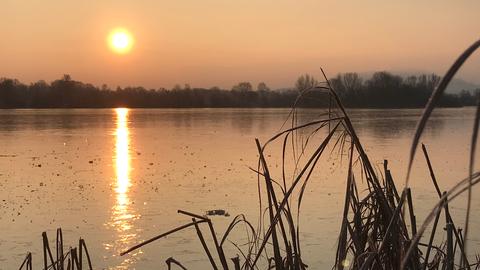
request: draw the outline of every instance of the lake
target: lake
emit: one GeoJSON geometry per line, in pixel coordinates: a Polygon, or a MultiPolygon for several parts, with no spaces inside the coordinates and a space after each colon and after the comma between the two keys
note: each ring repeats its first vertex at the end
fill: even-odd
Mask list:
{"type": "MultiPolygon", "coordinates": [[[[259,217],[257,175],[248,167],[257,168],[258,155],[254,139],[264,142],[280,130],[290,110],[286,109],[55,109],[33,110],[0,110],[0,269],[18,269],[27,251],[33,252],[34,266],[40,266],[43,259],[41,233],[46,230],[54,248],[55,229],[61,226],[66,247],[76,245],[79,237],[84,237],[96,269],[166,269],[164,262],[170,255],[191,269],[210,269],[193,227],[153,243],[122,257],[120,252],[142,241],[191,221],[188,217],[176,213],[178,209],[201,214],[213,209],[225,209],[231,217],[218,216],[212,217],[217,232],[222,234],[234,216],[243,213],[255,225],[259,217]]],[[[328,269],[333,265],[344,197],[345,183],[342,170],[347,163],[333,153],[331,158],[322,162],[320,171],[307,187],[300,216],[303,259],[312,269],[328,269]]],[[[380,169],[387,158],[398,187],[402,187],[405,177],[407,158],[413,132],[421,110],[415,109],[370,110],[365,109],[348,110],[361,141],[372,162],[380,169]]],[[[436,109],[422,140],[428,147],[441,188],[446,189],[468,174],[468,156],[475,110],[471,108],[436,109]]],[[[436,203],[436,197],[421,150],[414,163],[412,184],[418,223],[423,220],[423,215],[436,203]]],[[[480,207],[480,197],[474,195],[471,229],[471,246],[479,249],[480,221],[478,215],[480,207]]],[[[463,224],[466,203],[463,197],[451,206],[458,224],[463,224]]],[[[325,110],[306,109],[299,112],[300,121],[314,119],[325,110]]],[[[238,252],[233,245],[226,243],[227,257],[234,257],[238,252]]],[[[278,161],[272,152],[272,166],[278,168],[278,161]]],[[[243,231],[238,231],[234,237],[241,241],[243,231]]]]}

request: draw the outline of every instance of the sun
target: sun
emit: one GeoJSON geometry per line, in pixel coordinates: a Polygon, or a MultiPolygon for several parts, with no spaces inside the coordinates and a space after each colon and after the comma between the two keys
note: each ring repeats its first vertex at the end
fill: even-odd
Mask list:
{"type": "Polygon", "coordinates": [[[122,54],[128,53],[132,49],[133,43],[133,38],[129,31],[123,28],[116,28],[110,32],[110,34],[108,38],[108,43],[110,47],[113,51],[117,53],[122,54]]]}

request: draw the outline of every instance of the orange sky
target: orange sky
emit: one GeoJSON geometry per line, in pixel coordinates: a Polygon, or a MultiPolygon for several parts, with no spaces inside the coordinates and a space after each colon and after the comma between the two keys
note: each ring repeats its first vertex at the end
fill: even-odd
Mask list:
{"type": "MultiPolygon", "coordinates": [[[[219,86],[229,88],[240,81],[251,81],[254,85],[262,80],[272,87],[292,86],[299,74],[308,73],[319,76],[318,66],[323,66],[332,77],[335,73],[351,71],[366,72],[379,70],[402,71],[421,71],[443,73],[463,49],[480,37],[480,1],[379,1],[241,0],[183,0],[179,1],[145,0],[92,0],[76,1],[54,0],[2,0],[0,16],[0,77],[13,77],[27,83],[42,79],[49,81],[56,79],[67,73],[74,79],[99,85],[105,83],[112,87],[132,85],[140,85],[151,88],[165,87],[169,88],[178,83],[201,87],[219,86]],[[105,42],[110,31],[117,27],[125,27],[135,36],[135,44],[130,53],[122,55],[114,54],[105,42]]],[[[460,72],[459,77],[480,84],[480,54],[476,53],[460,72]]]]}

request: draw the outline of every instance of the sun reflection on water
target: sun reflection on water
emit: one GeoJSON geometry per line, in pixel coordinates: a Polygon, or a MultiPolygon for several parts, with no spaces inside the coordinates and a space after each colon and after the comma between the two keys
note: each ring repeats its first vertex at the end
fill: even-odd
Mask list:
{"type": "MultiPolygon", "coordinates": [[[[129,192],[132,185],[130,177],[131,168],[130,143],[130,137],[128,123],[129,109],[125,108],[118,108],[114,110],[116,115],[115,144],[115,148],[114,161],[116,178],[115,176],[114,188],[116,200],[112,208],[112,216],[109,225],[115,230],[117,235],[114,243],[104,245],[107,250],[113,249],[115,257],[120,252],[133,245],[136,235],[133,224],[140,216],[135,213],[130,198],[129,192]]],[[[122,261],[120,267],[126,267],[131,264],[131,259],[142,252],[140,250],[135,254],[131,254],[122,261]]]]}
{"type": "Polygon", "coordinates": [[[128,205],[129,201],[128,194],[128,190],[131,185],[130,180],[130,167],[129,144],[128,116],[128,109],[124,108],[115,109],[117,117],[116,140],[116,151],[115,156],[116,162],[116,175],[117,179],[116,186],[115,190],[117,194],[117,203],[116,207],[118,211],[124,212],[128,205]]]}

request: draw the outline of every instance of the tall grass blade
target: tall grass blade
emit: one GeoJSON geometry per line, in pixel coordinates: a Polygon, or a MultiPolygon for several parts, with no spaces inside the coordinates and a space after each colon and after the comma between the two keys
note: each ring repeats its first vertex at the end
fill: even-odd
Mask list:
{"type": "Polygon", "coordinates": [[[473,52],[480,47],[480,40],[477,40],[468,48],[460,55],[450,68],[442,79],[438,86],[433,92],[430,97],[427,104],[417,125],[415,133],[413,139],[410,151],[406,178],[405,183],[405,187],[408,187],[410,176],[410,174],[417,146],[418,146],[420,139],[428,120],[433,110],[436,106],[451,80],[460,68],[473,52]]]}

